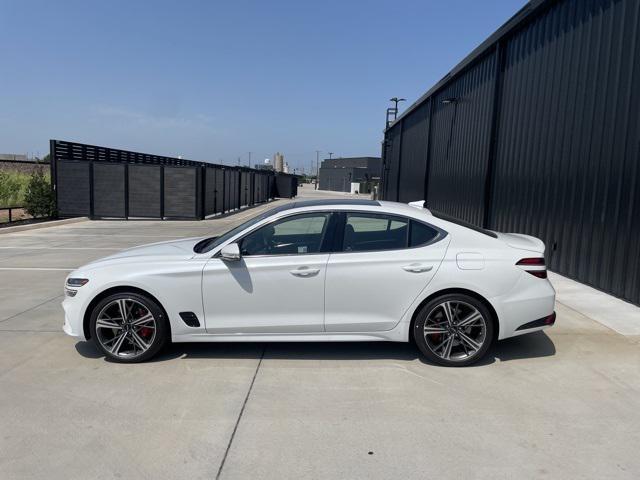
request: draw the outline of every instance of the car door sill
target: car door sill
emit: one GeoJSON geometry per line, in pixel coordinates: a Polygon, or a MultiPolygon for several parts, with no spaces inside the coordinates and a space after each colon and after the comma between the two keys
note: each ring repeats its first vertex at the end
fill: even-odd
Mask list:
{"type": "Polygon", "coordinates": [[[290,342],[337,342],[344,341],[348,342],[365,341],[406,341],[406,339],[400,340],[394,331],[381,331],[377,332],[343,332],[339,333],[331,332],[306,333],[286,334],[281,333],[241,334],[220,334],[196,333],[177,335],[172,335],[172,341],[177,343],[182,342],[290,342]]]}

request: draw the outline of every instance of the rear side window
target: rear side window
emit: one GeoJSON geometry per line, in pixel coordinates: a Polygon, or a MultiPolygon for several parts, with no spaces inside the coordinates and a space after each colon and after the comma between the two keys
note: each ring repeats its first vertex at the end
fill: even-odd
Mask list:
{"type": "Polygon", "coordinates": [[[411,220],[409,244],[409,247],[418,247],[432,242],[439,235],[439,231],[427,225],[417,221],[411,220]]]}
{"type": "Polygon", "coordinates": [[[347,252],[353,252],[400,249],[406,248],[407,244],[408,220],[402,218],[376,214],[354,213],[347,213],[343,242],[343,250],[347,252]]]}

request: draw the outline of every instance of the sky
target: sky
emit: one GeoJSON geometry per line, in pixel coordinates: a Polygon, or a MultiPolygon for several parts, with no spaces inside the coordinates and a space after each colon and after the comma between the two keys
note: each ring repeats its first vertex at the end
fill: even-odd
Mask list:
{"type": "Polygon", "coordinates": [[[407,98],[400,110],[409,106],[525,4],[525,0],[295,1],[235,1],[0,0],[0,153],[26,153],[30,155],[47,154],[51,138],[217,163],[245,165],[259,163],[279,150],[292,168],[309,170],[319,149],[320,157],[379,156],[388,99],[395,96],[407,98]]]}

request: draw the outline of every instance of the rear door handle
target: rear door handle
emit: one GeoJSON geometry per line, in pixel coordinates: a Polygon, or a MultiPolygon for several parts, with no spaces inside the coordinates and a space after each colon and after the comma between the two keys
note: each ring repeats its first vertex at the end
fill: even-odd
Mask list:
{"type": "Polygon", "coordinates": [[[320,269],[316,268],[312,268],[302,267],[300,268],[295,270],[291,270],[290,273],[295,276],[302,277],[308,277],[317,275],[319,273],[320,269]]]}
{"type": "Polygon", "coordinates": [[[427,272],[432,270],[433,266],[429,265],[414,264],[410,264],[402,267],[405,271],[415,273],[420,273],[427,272]]]}

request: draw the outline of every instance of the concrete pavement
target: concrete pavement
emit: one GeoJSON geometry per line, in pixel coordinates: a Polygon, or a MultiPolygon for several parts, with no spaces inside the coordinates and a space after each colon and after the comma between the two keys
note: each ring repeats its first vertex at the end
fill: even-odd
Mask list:
{"type": "MultiPolygon", "coordinates": [[[[62,282],[68,270],[122,248],[162,240],[219,233],[270,206],[263,206],[228,217],[200,222],[122,221],[92,221],[0,235],[0,478],[84,479],[89,478],[207,479],[292,478],[639,478],[640,466],[640,336],[624,336],[559,302],[557,326],[547,331],[500,342],[489,359],[472,368],[448,369],[425,363],[412,345],[384,343],[321,344],[174,344],[155,361],[134,366],[108,363],[90,343],[77,342],[62,333],[62,282]]],[[[302,196],[315,196],[303,187],[302,196]]]]}

